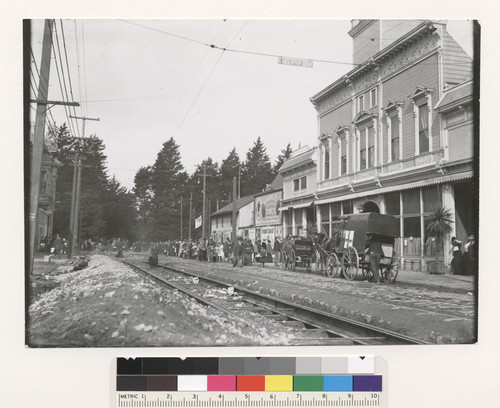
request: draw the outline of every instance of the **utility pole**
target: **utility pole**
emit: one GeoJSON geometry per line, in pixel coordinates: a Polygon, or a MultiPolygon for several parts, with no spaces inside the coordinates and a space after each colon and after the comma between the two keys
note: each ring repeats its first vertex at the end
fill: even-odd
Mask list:
{"type": "Polygon", "coordinates": [[[208,166],[205,164],[203,164],[203,175],[197,174],[198,177],[203,177],[203,197],[202,224],[202,238],[205,238],[205,229],[206,209],[206,178],[211,176],[206,174],[206,171],[207,167],[214,167],[212,166],[208,166]]]}
{"type": "Polygon", "coordinates": [[[189,204],[190,202],[189,211],[189,237],[188,235],[189,240],[191,240],[191,236],[192,220],[192,192],[190,193],[190,197],[189,204]]]}
{"type": "MultiPolygon", "coordinates": [[[[35,248],[37,237],[37,222],[39,199],[40,182],[46,119],[46,113],[50,105],[81,106],[76,102],[54,101],[48,101],[48,92],[50,72],[50,64],[52,44],[52,40],[53,20],[46,19],[44,29],[40,70],[39,86],[37,100],[30,99],[30,103],[37,103],[34,135],[33,139],[31,157],[30,184],[29,231],[29,260],[30,264],[29,269],[31,274],[33,271],[33,267],[35,248]]],[[[29,42],[29,37],[25,40],[29,42]]]]}
{"type": "Polygon", "coordinates": [[[100,121],[100,118],[92,118],[76,116],[71,116],[70,114],[70,118],[79,119],[83,120],[82,127],[82,137],[85,137],[85,122],[88,120],[96,121],[100,121]]]}
{"type": "MultiPolygon", "coordinates": [[[[70,244],[68,256],[70,258],[74,255],[81,225],[78,224],[84,221],[80,219],[80,197],[82,164],[82,158],[78,151],[75,157],[75,164],[73,178],[72,203],[70,218],[70,244]],[[75,174],[75,169],[76,171],[76,177],[75,174]]],[[[79,119],[83,120],[82,129],[82,138],[78,138],[78,141],[85,140],[85,123],[87,120],[100,121],[100,118],[92,118],[76,116],[70,116],[70,118],[79,119]]]]}
{"type": "Polygon", "coordinates": [[[205,238],[205,228],[206,208],[206,165],[204,165],[203,168],[204,172],[203,173],[203,207],[202,226],[202,238],[205,238]]]}
{"type": "Polygon", "coordinates": [[[180,239],[182,242],[183,238],[183,203],[183,199],[181,195],[180,200],[180,235],[180,239]]]}
{"type": "Polygon", "coordinates": [[[236,214],[237,208],[236,201],[237,187],[236,176],[234,176],[233,179],[233,186],[232,215],[232,241],[234,242],[236,239],[236,214]]]}
{"type": "Polygon", "coordinates": [[[30,275],[33,271],[34,258],[37,230],[37,221],[41,172],[44,140],[47,105],[46,103],[48,95],[48,81],[50,73],[50,63],[52,43],[52,35],[53,21],[48,19],[45,22],[42,50],[39,84],[38,95],[37,99],[40,101],[37,105],[34,134],[32,146],[31,159],[30,184],[29,225],[30,237],[29,247],[30,275]]]}

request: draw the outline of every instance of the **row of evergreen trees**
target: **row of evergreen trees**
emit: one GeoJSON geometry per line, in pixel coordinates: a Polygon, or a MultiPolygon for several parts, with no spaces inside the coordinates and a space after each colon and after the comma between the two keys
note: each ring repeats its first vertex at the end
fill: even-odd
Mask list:
{"type": "MultiPolygon", "coordinates": [[[[181,230],[181,205],[183,238],[188,237],[190,200],[192,196],[192,225],[195,217],[202,215],[203,190],[203,172],[206,167],[206,190],[207,214],[212,213],[232,201],[232,182],[234,175],[239,179],[240,197],[260,192],[274,179],[284,161],[291,156],[290,142],[281,152],[273,165],[270,160],[265,148],[259,136],[242,161],[234,147],[220,165],[208,157],[197,166],[193,174],[188,174],[182,163],[178,145],[172,137],[163,144],[154,164],[139,169],[135,174],[133,190],[129,191],[114,178],[107,175],[105,149],[104,142],[95,135],[85,140],[85,146],[80,148],[85,156],[81,190],[82,218],[80,235],[82,239],[109,239],[120,237],[130,240],[161,241],[180,238],[181,230]]],[[[57,203],[54,219],[54,233],[68,235],[73,174],[73,162],[76,149],[75,140],[70,134],[66,124],[52,130],[51,136],[59,151],[59,160],[64,164],[58,171],[56,199],[57,203]]],[[[201,228],[196,229],[191,225],[191,238],[198,238],[201,234],[201,228]]]]}

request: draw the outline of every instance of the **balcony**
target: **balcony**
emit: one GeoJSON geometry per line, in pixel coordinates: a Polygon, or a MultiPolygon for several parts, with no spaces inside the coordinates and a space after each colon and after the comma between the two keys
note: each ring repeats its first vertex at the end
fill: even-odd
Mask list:
{"type": "Polygon", "coordinates": [[[318,191],[322,191],[349,185],[354,185],[362,182],[376,179],[410,170],[417,170],[440,164],[443,153],[442,149],[434,151],[402,160],[384,164],[380,166],[362,170],[357,172],[318,182],[318,191]]]}

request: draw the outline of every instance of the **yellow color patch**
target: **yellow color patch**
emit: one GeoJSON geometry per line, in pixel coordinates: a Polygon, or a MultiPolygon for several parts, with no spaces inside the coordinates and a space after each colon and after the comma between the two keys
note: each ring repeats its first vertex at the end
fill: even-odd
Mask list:
{"type": "Polygon", "coordinates": [[[265,391],[293,391],[293,375],[265,375],[265,391]]]}

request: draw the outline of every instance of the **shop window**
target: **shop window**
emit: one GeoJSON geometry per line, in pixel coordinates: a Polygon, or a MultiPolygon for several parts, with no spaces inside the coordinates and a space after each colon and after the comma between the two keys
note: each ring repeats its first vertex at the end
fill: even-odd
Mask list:
{"type": "Polygon", "coordinates": [[[321,222],[328,222],[330,217],[329,212],[330,211],[329,204],[324,204],[326,205],[320,205],[320,208],[321,222]]]}
{"type": "Polygon", "coordinates": [[[353,212],[353,205],[352,200],[348,200],[343,202],[342,203],[343,215],[352,214],[353,212]]]}
{"type": "Polygon", "coordinates": [[[411,189],[403,191],[403,214],[420,214],[420,189],[411,189]]]}
{"type": "Polygon", "coordinates": [[[434,206],[440,202],[439,195],[438,186],[436,185],[434,186],[427,187],[422,189],[423,196],[424,212],[430,212],[432,211],[434,206]]]}
{"type": "Polygon", "coordinates": [[[332,203],[332,218],[340,216],[342,213],[342,204],[339,202],[334,202],[336,203],[332,203]]]}
{"type": "Polygon", "coordinates": [[[385,203],[386,213],[390,215],[399,216],[400,214],[400,193],[398,192],[391,192],[393,193],[389,193],[385,194],[385,203]]]}
{"type": "Polygon", "coordinates": [[[404,217],[403,222],[404,239],[403,246],[405,255],[414,256],[420,256],[421,252],[421,235],[420,220],[420,216],[416,216],[412,217],[404,217]]]}

